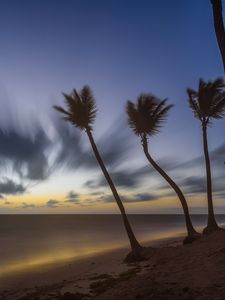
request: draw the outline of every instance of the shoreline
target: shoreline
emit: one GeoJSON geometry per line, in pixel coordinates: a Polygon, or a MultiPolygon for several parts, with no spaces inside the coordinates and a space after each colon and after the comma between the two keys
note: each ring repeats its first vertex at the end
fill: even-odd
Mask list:
{"type": "MultiPolygon", "coordinates": [[[[101,276],[103,274],[107,274],[111,276],[117,275],[123,272],[127,272],[131,267],[123,262],[124,258],[130,252],[129,247],[124,246],[114,249],[110,249],[103,252],[88,255],[74,259],[66,259],[62,261],[51,263],[41,266],[27,268],[27,269],[6,274],[0,276],[0,300],[2,296],[6,297],[5,291],[11,291],[10,294],[4,300],[18,299],[19,295],[23,294],[23,290],[28,291],[34,289],[40,288],[47,285],[51,286],[64,281],[64,286],[63,291],[68,291],[65,287],[65,282],[69,282],[80,281],[80,288],[76,289],[81,293],[87,293],[90,279],[89,278],[101,276]]],[[[175,245],[182,243],[183,234],[173,236],[155,239],[142,244],[146,247],[166,247],[170,245],[175,245]]]]}
{"type": "Polygon", "coordinates": [[[122,262],[130,249],[122,248],[79,260],[59,265],[55,264],[52,268],[37,271],[10,277],[0,280],[0,300],[113,300],[183,300],[224,300],[225,288],[224,282],[225,278],[225,231],[218,231],[210,235],[203,236],[192,244],[182,245],[183,236],[177,236],[161,239],[145,244],[146,261],[127,264],[122,262]]]}
{"type": "MultiPolygon", "coordinates": [[[[63,265],[71,263],[78,263],[85,260],[95,258],[99,256],[106,255],[113,253],[125,251],[130,252],[129,244],[125,245],[121,245],[116,247],[106,247],[101,250],[97,249],[88,253],[84,253],[81,255],[72,255],[63,257],[59,256],[59,258],[55,260],[51,259],[39,261],[34,256],[34,262],[28,264],[24,264],[16,262],[8,268],[6,267],[0,268],[0,277],[8,277],[13,276],[17,274],[36,271],[39,269],[45,270],[54,268],[63,265]]],[[[185,233],[179,230],[180,231],[173,231],[169,234],[165,232],[165,235],[160,234],[160,237],[153,237],[149,240],[140,241],[144,247],[165,245],[168,241],[168,243],[172,242],[173,244],[176,240],[180,241],[185,235],[185,233]]]]}

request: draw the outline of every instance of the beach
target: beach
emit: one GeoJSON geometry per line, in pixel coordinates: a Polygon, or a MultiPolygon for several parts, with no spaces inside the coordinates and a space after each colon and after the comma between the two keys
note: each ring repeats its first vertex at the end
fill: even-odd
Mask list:
{"type": "MultiPolygon", "coordinates": [[[[146,262],[135,263],[128,264],[123,262],[130,249],[127,247],[123,247],[118,249],[105,251],[100,254],[90,255],[77,259],[67,259],[63,261],[47,264],[41,267],[32,267],[21,270],[0,275],[0,299],[10,300],[19,299],[37,299],[34,297],[43,297],[43,299],[59,299],[53,297],[58,297],[68,292],[74,294],[78,293],[82,295],[89,295],[92,289],[91,286],[100,281],[121,276],[128,274],[129,278],[129,273],[133,275],[139,272],[146,264],[146,262]]],[[[158,247],[173,246],[173,247],[182,243],[182,237],[176,237],[172,238],[159,239],[151,242],[151,246],[158,247]]],[[[148,243],[144,246],[149,247],[148,243]]]]}
{"type": "Polygon", "coordinates": [[[151,244],[150,248],[146,248],[145,252],[147,260],[140,262],[128,264],[122,262],[129,250],[126,248],[107,252],[103,254],[84,258],[82,260],[66,262],[47,266],[44,269],[6,276],[1,282],[5,287],[1,289],[0,300],[23,300],[50,299],[54,300],[63,299],[97,299],[101,300],[126,299],[130,300],[137,299],[196,299],[200,300],[217,299],[224,299],[225,287],[224,283],[225,277],[225,271],[224,267],[225,259],[225,232],[217,232],[209,236],[204,236],[200,239],[192,244],[182,246],[182,238],[172,238],[161,240],[151,244]]]}
{"type": "MultiPolygon", "coordinates": [[[[225,259],[225,232],[218,232],[209,236],[203,236],[192,244],[182,245],[184,237],[183,217],[171,215],[146,216],[129,216],[144,248],[143,253],[146,260],[139,262],[127,263],[123,262],[130,249],[120,223],[120,216],[67,216],[1,216],[2,220],[0,234],[1,247],[0,252],[0,300],[59,300],[94,299],[205,299],[224,299],[219,296],[224,294],[223,284],[225,277],[224,265],[225,259]],[[76,230],[77,226],[80,230],[76,230]]],[[[196,227],[200,232],[206,216],[193,216],[196,227]]],[[[220,223],[224,222],[224,216],[219,216],[220,223]]]]}
{"type": "MultiPolygon", "coordinates": [[[[129,247],[128,241],[120,215],[0,215],[0,276],[37,269],[43,270],[46,266],[58,264],[63,264],[67,261],[75,261],[121,248],[129,247]]],[[[184,234],[184,219],[182,215],[128,215],[131,222],[138,240],[142,243],[152,242],[159,239],[162,239],[184,234]]],[[[197,227],[203,225],[205,221],[205,216],[195,216],[194,220],[197,227]]],[[[225,220],[221,215],[221,223],[225,220]]]]}

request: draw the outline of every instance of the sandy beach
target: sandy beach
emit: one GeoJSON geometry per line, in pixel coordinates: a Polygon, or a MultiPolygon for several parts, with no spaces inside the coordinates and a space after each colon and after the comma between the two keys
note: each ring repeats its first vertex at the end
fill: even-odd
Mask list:
{"type": "MultiPolygon", "coordinates": [[[[85,256],[78,259],[66,259],[66,260],[39,266],[33,266],[17,271],[0,274],[0,293],[1,299],[20,299],[21,295],[33,292],[33,289],[37,290],[42,289],[45,285],[50,290],[55,290],[57,285],[61,293],[64,292],[70,292],[89,293],[90,291],[89,284],[109,276],[117,276],[122,273],[133,269],[133,265],[123,263],[124,259],[129,252],[129,248],[123,247],[114,250],[110,250],[95,254],[85,256]]],[[[151,246],[158,247],[163,247],[167,245],[173,245],[180,244],[182,239],[181,237],[165,238],[151,241],[151,246]]],[[[148,247],[150,243],[146,243],[146,247],[148,247]]]]}
{"type": "Polygon", "coordinates": [[[0,300],[33,300],[50,299],[54,300],[97,299],[101,300],[126,299],[199,299],[203,300],[212,299],[224,299],[225,291],[225,271],[224,267],[225,259],[225,232],[217,232],[209,236],[204,236],[199,240],[191,244],[182,246],[182,238],[165,239],[151,243],[152,248],[146,248],[145,253],[147,260],[139,263],[126,264],[122,262],[128,252],[125,248],[103,253],[99,255],[84,258],[78,261],[68,261],[58,264],[48,265],[40,269],[32,269],[6,276],[2,276],[0,288],[0,300]]]}

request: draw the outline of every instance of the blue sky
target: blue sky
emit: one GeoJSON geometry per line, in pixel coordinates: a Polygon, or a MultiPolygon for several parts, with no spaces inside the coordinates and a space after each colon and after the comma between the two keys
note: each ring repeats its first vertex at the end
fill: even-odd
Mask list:
{"type": "MultiPolygon", "coordinates": [[[[135,100],[141,92],[150,92],[175,104],[161,133],[150,141],[150,150],[152,154],[181,186],[186,194],[193,212],[204,212],[206,203],[204,189],[204,161],[202,157],[202,144],[200,127],[188,107],[186,87],[196,88],[199,78],[210,80],[223,75],[222,63],[215,38],[210,1],[202,0],[182,1],[178,0],[140,1],[77,1],[34,1],[14,1],[1,2],[0,21],[0,105],[0,125],[1,129],[0,140],[1,175],[0,186],[0,213],[55,213],[80,212],[84,213],[117,212],[117,208],[111,200],[109,191],[93,158],[85,135],[64,124],[52,109],[52,104],[63,104],[62,92],[69,92],[74,88],[80,89],[84,84],[89,84],[93,90],[97,101],[98,111],[94,134],[100,150],[115,180],[129,212],[180,212],[179,202],[159,176],[147,164],[138,140],[126,126],[125,104],[128,99],[135,100]]],[[[223,201],[224,191],[222,187],[225,174],[223,153],[225,149],[224,120],[216,122],[209,132],[209,145],[212,152],[215,200],[218,212],[225,212],[223,201]]]]}

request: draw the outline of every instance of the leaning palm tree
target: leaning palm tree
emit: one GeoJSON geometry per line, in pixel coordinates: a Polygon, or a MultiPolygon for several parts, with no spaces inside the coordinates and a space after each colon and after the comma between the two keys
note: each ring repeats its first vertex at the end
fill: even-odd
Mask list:
{"type": "Polygon", "coordinates": [[[216,230],[221,229],[218,226],[215,218],[213,206],[212,191],[211,168],[208,147],[207,134],[207,130],[208,126],[212,124],[212,119],[221,119],[225,114],[225,84],[223,80],[219,78],[213,81],[206,82],[200,79],[198,89],[197,91],[190,89],[186,89],[189,97],[189,103],[195,117],[201,122],[202,130],[205,161],[206,166],[207,186],[208,210],[208,218],[207,227],[203,231],[203,233],[210,233],[216,230]]]}
{"type": "Polygon", "coordinates": [[[160,100],[154,96],[150,94],[141,94],[137,100],[137,104],[135,104],[130,101],[127,102],[128,123],[131,128],[135,134],[141,138],[142,147],[146,157],[150,163],[160,174],[168,183],[172,188],[175,192],[179,198],[184,212],[186,224],[187,232],[187,236],[184,241],[184,243],[188,243],[194,240],[200,236],[195,230],[193,226],[191,221],[188,207],[187,202],[181,190],[175,182],[171,178],[155,161],[150,154],[148,148],[148,138],[149,138],[158,133],[160,128],[165,120],[169,111],[173,105],[166,105],[167,100],[160,100]]]}
{"type": "Polygon", "coordinates": [[[121,213],[124,224],[129,240],[130,244],[133,254],[135,253],[138,255],[140,249],[142,248],[136,238],[134,234],[126,214],[125,209],[115,186],[106,168],[98,150],[94,140],[92,132],[93,130],[93,124],[95,120],[97,111],[94,97],[91,90],[88,86],[84,86],[79,93],[74,89],[71,95],[63,94],[67,108],[65,111],[62,107],[57,106],[53,106],[56,110],[64,115],[63,119],[69,122],[73,125],[81,130],[85,131],[88,137],[94,153],[96,158],[105,177],[108,183],[121,213]]]}
{"type": "Polygon", "coordinates": [[[220,53],[222,58],[224,71],[225,71],[225,32],[223,20],[222,1],[220,0],[211,0],[212,8],[213,12],[214,26],[215,31],[218,45],[219,47],[220,53]]]}

